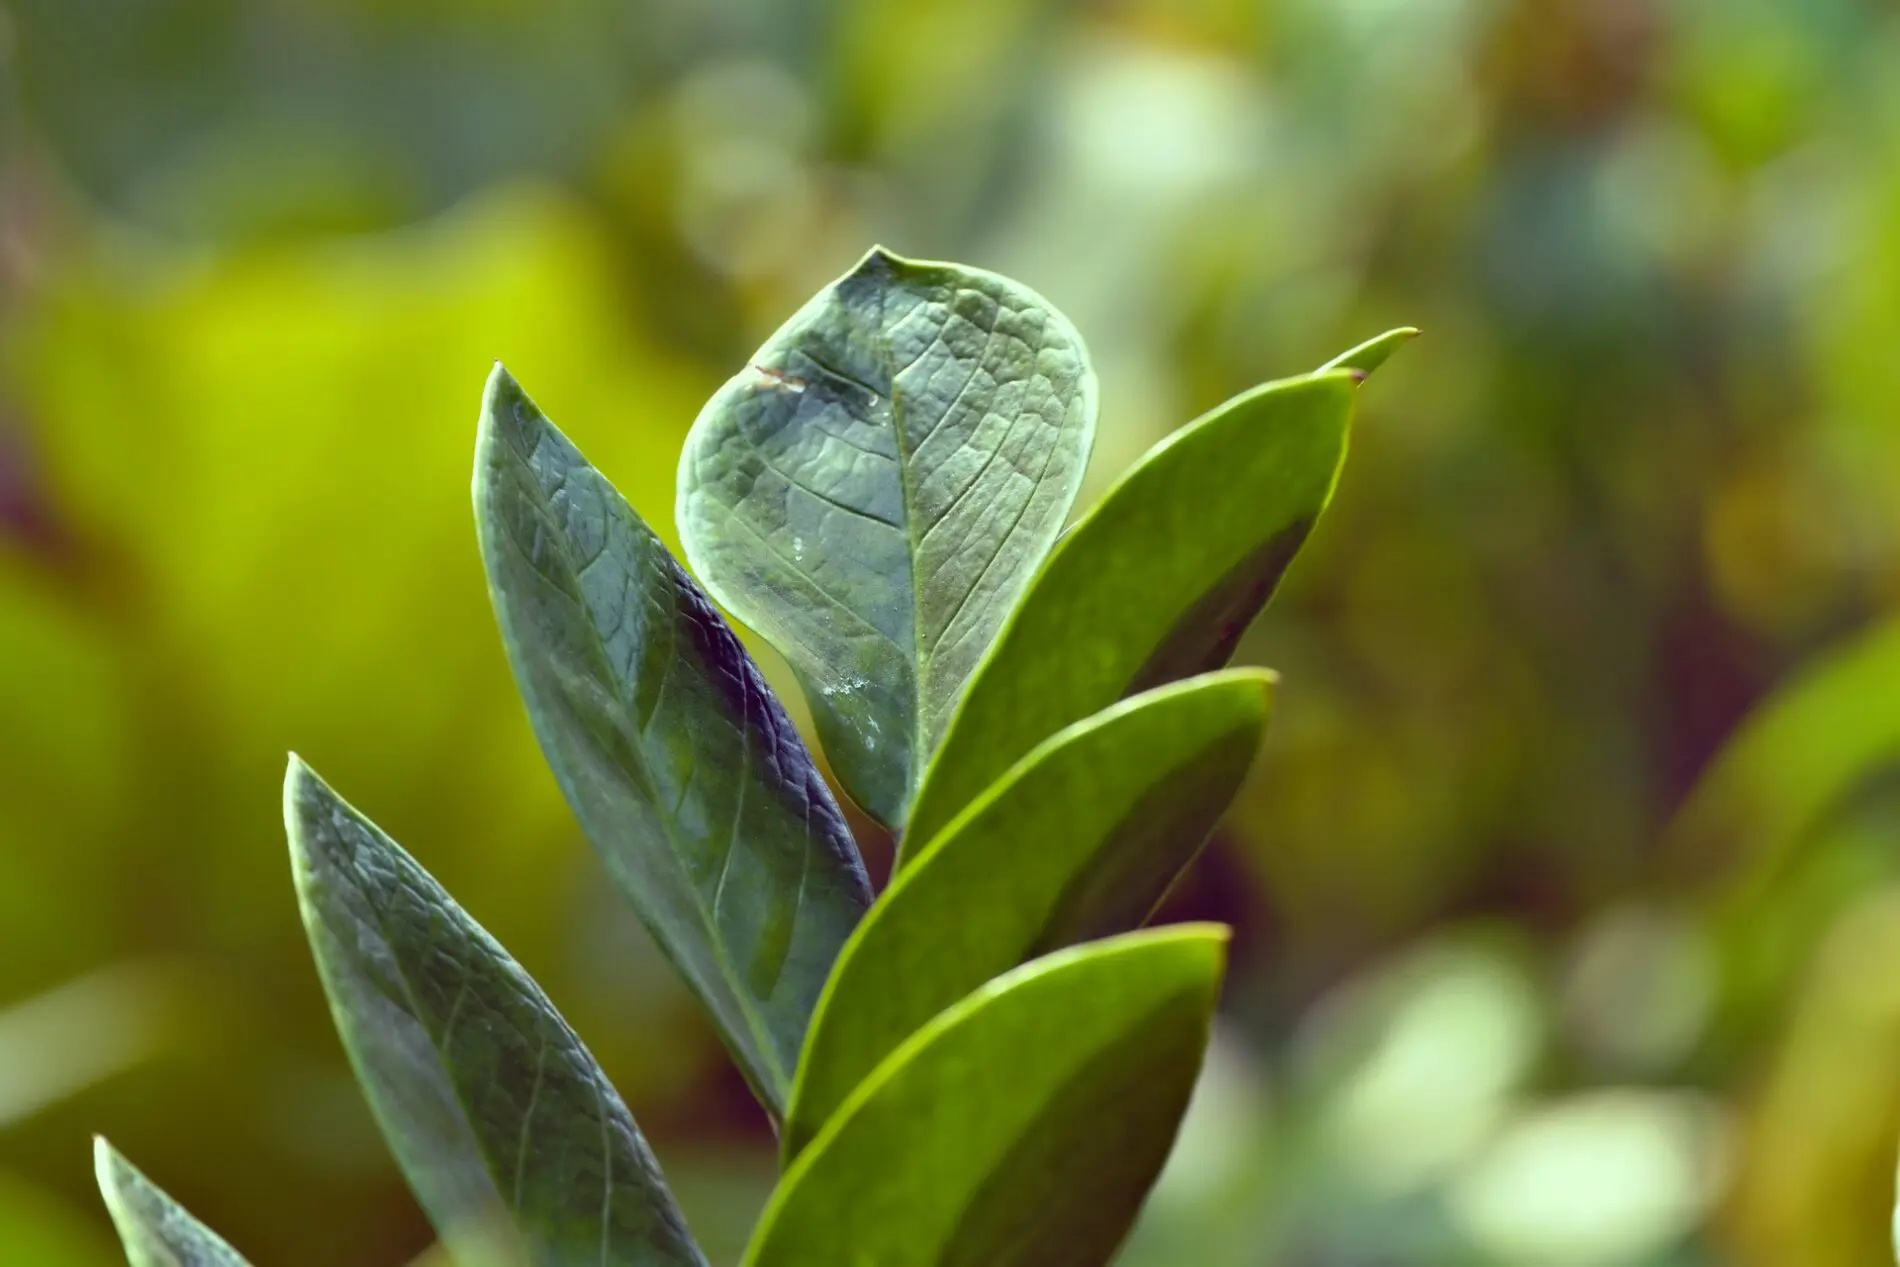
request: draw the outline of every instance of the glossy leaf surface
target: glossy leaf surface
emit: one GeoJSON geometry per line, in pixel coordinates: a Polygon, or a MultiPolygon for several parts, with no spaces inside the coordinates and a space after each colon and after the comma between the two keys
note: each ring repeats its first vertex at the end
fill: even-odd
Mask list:
{"type": "Polygon", "coordinates": [[[1329,500],[1344,455],[1357,371],[1336,370],[1263,385],[1237,397],[1183,428],[1150,451],[1064,536],[972,680],[911,812],[899,865],[1026,752],[1054,732],[1132,692],[1221,666],[1266,602],[1329,500]]]}
{"type": "Polygon", "coordinates": [[[711,1012],[758,1094],[775,1116],[781,1114],[810,1013],[838,951],[872,897],[846,822],[799,735],[729,626],[629,505],[497,366],[484,399],[474,487],[479,537],[504,643],[541,747],[582,827],[657,940],[711,1012]]]}
{"type": "Polygon", "coordinates": [[[897,1267],[1097,1267],[1113,1256],[1167,1156],[1202,1060],[1224,960],[1225,928],[1177,926],[1133,933],[1055,952],[996,979],[939,1016],[884,1061],[788,1170],[766,1210],[745,1260],[747,1267],[832,1267],[849,1262],[897,1267]]]}
{"type": "Polygon", "coordinates": [[[707,404],[689,435],[679,470],[678,521],[688,560],[714,597],[783,653],[803,683],[827,754],[849,794],[881,821],[897,825],[963,684],[1059,532],[1079,486],[1093,439],[1096,385],[1080,336],[1044,299],[1017,283],[981,270],[901,259],[879,248],[795,314],[707,404]]]}
{"type": "Polygon", "coordinates": [[[1212,674],[1139,695],[1051,736],[922,851],[878,903],[847,945],[814,1017],[782,1139],[785,1156],[795,1156],[879,1062],[938,1013],[994,977],[1039,953],[1133,928],[1143,922],[1200,848],[1247,775],[1265,729],[1273,674],[1247,668],[1212,674]]]}
{"type": "Polygon", "coordinates": [[[130,1267],[249,1267],[245,1259],[141,1173],[102,1138],[95,1138],[95,1170],[100,1190],[124,1247],[130,1267]]]}
{"type": "Polygon", "coordinates": [[[343,1044],[392,1150],[427,1214],[460,1259],[548,1267],[608,1262],[625,1267],[697,1267],[704,1264],[640,1131],[607,1078],[534,982],[405,852],[293,757],[285,783],[285,812],[299,901],[311,945],[343,1044]]]}

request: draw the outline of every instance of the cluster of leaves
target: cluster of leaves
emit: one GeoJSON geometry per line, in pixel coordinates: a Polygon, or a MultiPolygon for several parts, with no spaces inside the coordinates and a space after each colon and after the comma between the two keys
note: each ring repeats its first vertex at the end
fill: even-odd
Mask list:
{"type": "MultiPolygon", "coordinates": [[[[1260,745],[1274,679],[1266,670],[1222,668],[1326,505],[1343,459],[1356,385],[1412,332],[1395,330],[1314,372],[1245,392],[1158,445],[1065,534],[1095,429],[1096,385],[1081,338],[1041,297],[993,273],[873,253],[794,316],[703,409],[680,464],[677,515],[689,562],[713,596],[782,652],[803,686],[832,767],[849,796],[900,837],[892,883],[875,895],[844,817],[794,725],[713,603],[618,493],[497,366],[484,398],[473,483],[478,533],[502,636],[536,735],[576,818],[648,928],[704,1005],[780,1134],[783,1174],[747,1249],[746,1264],[1098,1264],[1110,1259],[1163,1164],[1199,1069],[1224,965],[1225,929],[1200,925],[1141,929],[1236,793],[1260,745]]],[[[636,1124],[604,1074],[537,985],[409,855],[293,756],[284,807],[302,916],[345,1048],[398,1161],[452,1256],[470,1263],[681,1265],[705,1262],[636,1124]]],[[[238,1255],[99,1141],[99,1180],[134,1264],[241,1264],[238,1255]]]]}

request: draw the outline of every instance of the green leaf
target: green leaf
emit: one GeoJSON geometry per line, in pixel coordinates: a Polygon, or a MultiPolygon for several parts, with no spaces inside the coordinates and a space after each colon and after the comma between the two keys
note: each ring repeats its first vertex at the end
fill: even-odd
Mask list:
{"type": "Polygon", "coordinates": [[[99,1187],[123,1244],[131,1267],[248,1267],[246,1260],[134,1167],[102,1137],[95,1137],[95,1169],[99,1187]]]}
{"type": "Polygon", "coordinates": [[[813,1018],[783,1134],[783,1155],[792,1159],[881,1060],[930,1019],[986,981],[1041,952],[1133,928],[1145,920],[1199,849],[1243,782],[1262,740],[1274,676],[1265,670],[1245,669],[1212,674],[1144,693],[1060,732],[1039,746],[916,856],[848,942],[813,1018]]]}
{"type": "Polygon", "coordinates": [[[488,383],[477,450],[474,493],[481,548],[506,649],[540,745],[580,824],[653,934],[709,1010],[764,1104],[779,1117],[812,1009],[833,961],[873,896],[847,825],[800,736],[729,626],[628,504],[497,366],[488,383]]]}
{"type": "Polygon", "coordinates": [[[382,1130],[423,1207],[459,1259],[550,1267],[608,1262],[636,1267],[704,1266],[644,1139],[604,1073],[533,981],[412,858],[293,757],[285,783],[285,815],[301,912],[339,1033],[382,1130]]]}
{"type": "Polygon", "coordinates": [[[1379,367],[1402,345],[1418,335],[1419,331],[1413,327],[1399,327],[1381,334],[1337,356],[1320,369],[1321,373],[1336,370],[1355,370],[1368,375],[1379,367]]]}
{"type": "Polygon", "coordinates": [[[1345,452],[1357,371],[1337,370],[1266,384],[1236,397],[1178,431],[1151,450],[1063,537],[971,681],[912,808],[899,866],[1037,742],[1132,692],[1221,666],[1268,599],[1330,498],[1345,452]]]}
{"type": "Polygon", "coordinates": [[[846,791],[881,822],[897,825],[962,686],[1060,530],[1081,481],[1095,426],[1096,384],[1080,335],[1043,298],[1011,280],[975,269],[905,260],[877,248],[791,318],[709,402],[694,424],[681,459],[677,516],[687,558],[714,597],[786,655],[810,699],[819,735],[846,791]]]}
{"type": "Polygon", "coordinates": [[[1883,703],[1900,698],[1900,620],[1888,620],[1868,627],[1801,667],[1753,709],[1706,767],[1668,829],[1669,848],[1682,860],[1706,864],[1711,857],[1728,860],[1727,897],[1752,903],[1776,901],[1787,866],[1817,827],[1859,787],[1900,760],[1900,709],[1883,703]]]}
{"type": "Polygon", "coordinates": [[[1138,932],[1055,952],[996,979],[941,1014],[878,1066],[785,1174],[755,1233],[745,1267],[837,1267],[842,1264],[913,1267],[1096,1267],[1112,1257],[1166,1158],[1200,1067],[1223,966],[1226,930],[1216,926],[1179,926],[1138,932]]]}

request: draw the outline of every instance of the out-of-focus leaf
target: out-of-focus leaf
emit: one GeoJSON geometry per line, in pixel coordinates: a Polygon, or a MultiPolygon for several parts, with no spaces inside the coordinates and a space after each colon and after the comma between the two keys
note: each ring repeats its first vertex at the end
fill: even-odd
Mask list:
{"type": "Polygon", "coordinates": [[[1668,830],[1671,848],[1687,856],[1718,856],[1733,860],[1732,898],[1742,901],[1764,896],[1792,851],[1855,786],[1879,769],[1900,759],[1900,707],[1889,702],[1900,701],[1900,620],[1880,624],[1804,668],[1758,706],[1709,764],[1668,830]]]}
{"type": "Polygon", "coordinates": [[[1132,692],[1222,665],[1269,597],[1331,496],[1345,450],[1355,378],[1349,371],[1332,371],[1264,385],[1238,396],[1174,434],[1148,453],[1063,538],[971,681],[912,809],[900,865],[1015,761],[1052,733],[1132,692]]]}
{"type": "Polygon", "coordinates": [[[179,974],[160,965],[127,963],[100,968],[31,997],[0,1007],[0,1131],[154,1057],[185,1031],[179,1015],[185,992],[179,974]]]}
{"type": "Polygon", "coordinates": [[[781,1116],[811,1011],[839,950],[872,899],[849,829],[798,733],[728,625],[628,504],[497,365],[484,397],[474,485],[478,530],[497,617],[535,732],[577,818],[648,927],[708,1008],[765,1104],[781,1116]]]}
{"type": "Polygon", "coordinates": [[[680,463],[677,517],[687,557],[714,597],[784,653],[805,688],[825,750],[847,791],[877,819],[897,825],[962,687],[1058,533],[1079,486],[1095,432],[1096,384],[1081,337],[1044,299],[1015,282],[980,270],[906,260],[877,249],[793,316],[710,401],[695,422],[680,463]]]}
{"type": "Polygon", "coordinates": [[[13,1172],[0,1171],[0,1262],[26,1264],[36,1267],[124,1267],[127,1256],[120,1241],[100,1227],[89,1205],[83,1212],[50,1187],[13,1172]]]}
{"type": "Polygon", "coordinates": [[[131,1267],[249,1267],[245,1260],[220,1237],[207,1228],[116,1152],[103,1137],[95,1138],[95,1169],[100,1189],[122,1241],[131,1267]]]}
{"type": "Polygon", "coordinates": [[[385,1136],[428,1215],[459,1257],[550,1267],[604,1261],[641,1267],[704,1265],[641,1133],[605,1075],[533,981],[408,855],[293,756],[285,785],[285,812],[300,908],[339,1032],[385,1136]]]}
{"type": "Polygon", "coordinates": [[[910,1267],[1095,1267],[1112,1257],[1167,1156],[1201,1064],[1224,960],[1225,928],[1187,925],[1144,931],[1055,952],[992,981],[932,1021],[879,1065],[787,1171],[753,1238],[746,1267],[834,1267],[845,1262],[910,1267]]]}
{"type": "Polygon", "coordinates": [[[1418,335],[1419,331],[1413,327],[1399,327],[1377,336],[1339,355],[1321,367],[1321,373],[1337,370],[1355,370],[1368,375],[1378,368],[1402,345],[1418,335]]]}
{"type": "Polygon", "coordinates": [[[922,851],[877,904],[847,946],[815,1014],[783,1134],[784,1155],[793,1158],[882,1059],[938,1013],[992,978],[1039,953],[1135,927],[1145,919],[1200,847],[1246,776],[1263,734],[1274,676],[1263,669],[1221,672],[1144,693],[1060,732],[1030,754],[922,851]]]}
{"type": "Polygon", "coordinates": [[[257,849],[256,828],[278,812],[283,752],[292,746],[385,818],[454,845],[452,887],[469,909],[507,919],[509,949],[531,965],[631,1100],[679,1094],[705,1060],[683,989],[636,928],[631,954],[583,952],[612,928],[613,895],[575,900],[599,866],[572,849],[573,817],[542,763],[501,650],[471,535],[468,485],[474,393],[500,350],[548,402],[593,421],[583,442],[636,505],[671,506],[675,455],[694,414],[723,376],[649,337],[620,267],[624,244],[590,207],[547,186],[510,183],[397,233],[181,253],[145,234],[53,243],[0,321],[0,486],[20,477],[49,534],[15,541],[12,490],[0,497],[0,881],[0,1000],[16,1000],[99,965],[173,953],[194,973],[239,968],[207,1025],[189,1026],[190,1059],[165,1059],[96,1094],[141,1106],[60,1127],[72,1110],[10,1132],[2,1160],[29,1174],[56,1174],[60,1135],[101,1124],[154,1175],[223,1173],[222,1204],[249,1216],[224,1228],[256,1262],[283,1267],[401,1261],[374,1129],[363,1109],[329,1112],[322,1096],[354,1093],[308,1061],[310,1035],[329,1023],[313,990],[279,988],[310,972],[302,928],[284,918],[282,853],[257,849]],[[235,1165],[226,1156],[248,1122],[279,1145],[235,1165]],[[397,701],[367,725],[354,701],[397,701]]]}

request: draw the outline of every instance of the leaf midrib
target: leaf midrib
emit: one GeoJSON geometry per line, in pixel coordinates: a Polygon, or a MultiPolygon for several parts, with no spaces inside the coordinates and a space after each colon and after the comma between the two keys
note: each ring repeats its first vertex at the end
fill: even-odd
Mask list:
{"type": "Polygon", "coordinates": [[[911,464],[899,395],[898,377],[887,310],[890,290],[880,295],[878,335],[879,350],[885,366],[893,432],[897,456],[900,497],[906,543],[906,559],[912,610],[911,639],[911,722],[904,777],[904,802],[913,798],[918,785],[917,771],[921,768],[923,749],[923,684],[928,658],[923,649],[923,615],[918,561],[922,544],[916,528],[911,464]]]}

